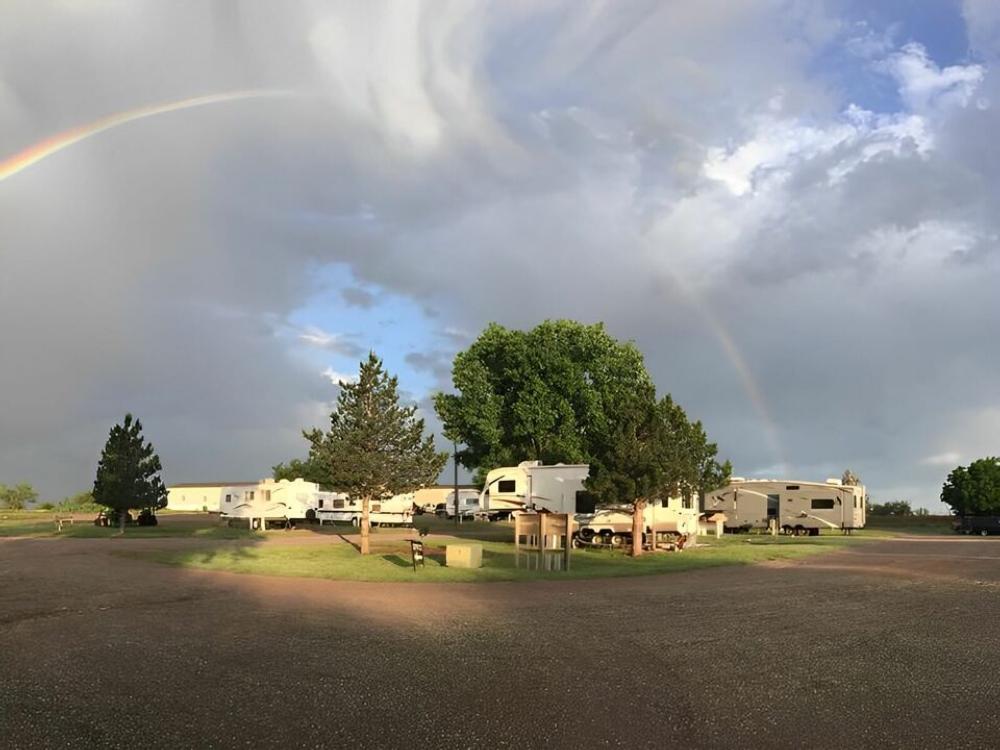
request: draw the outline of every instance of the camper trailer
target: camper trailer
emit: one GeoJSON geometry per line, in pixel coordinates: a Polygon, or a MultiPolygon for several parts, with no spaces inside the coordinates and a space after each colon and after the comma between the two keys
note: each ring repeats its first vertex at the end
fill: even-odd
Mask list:
{"type": "Polygon", "coordinates": [[[725,525],[726,531],[747,531],[751,529],[767,529],[773,524],[784,533],[800,535],[816,535],[824,528],[848,531],[863,528],[866,521],[867,495],[863,485],[844,485],[839,479],[828,479],[824,482],[732,478],[725,486],[706,495],[704,507],[705,512],[721,512],[726,516],[725,525]]]}
{"type": "Polygon", "coordinates": [[[302,520],[314,520],[320,502],[328,503],[336,494],[322,492],[317,484],[298,478],[293,481],[265,479],[254,485],[238,485],[222,488],[221,493],[221,516],[231,522],[237,520],[246,521],[252,529],[265,529],[268,522],[286,525],[302,520]]]}
{"type": "Polygon", "coordinates": [[[492,470],[487,475],[485,484],[478,501],[481,514],[492,520],[508,517],[515,511],[533,510],[560,513],[592,512],[594,505],[584,487],[584,482],[589,474],[589,466],[585,464],[564,464],[544,465],[538,461],[525,461],[514,467],[503,467],[492,470]]]}
{"type": "Polygon", "coordinates": [[[216,513],[222,512],[225,492],[232,494],[235,488],[249,488],[257,486],[258,482],[220,482],[218,483],[194,483],[174,484],[167,488],[168,494],[167,508],[171,510],[216,513]]]}
{"type": "MultiPolygon", "coordinates": [[[[648,502],[643,510],[644,537],[651,543],[655,539],[669,537],[675,541],[685,540],[696,537],[699,531],[699,515],[696,498],[692,496],[686,499],[678,497],[648,502]]],[[[633,529],[633,512],[631,507],[598,508],[594,513],[577,515],[578,530],[576,535],[577,545],[621,547],[631,545],[633,529]]]]}
{"type": "MultiPolygon", "coordinates": [[[[386,499],[373,501],[369,510],[369,519],[372,526],[411,525],[413,520],[414,502],[414,493],[401,493],[386,499]]],[[[317,509],[316,516],[321,525],[325,522],[342,522],[360,526],[362,514],[362,501],[339,493],[334,495],[326,507],[317,509]]]]}

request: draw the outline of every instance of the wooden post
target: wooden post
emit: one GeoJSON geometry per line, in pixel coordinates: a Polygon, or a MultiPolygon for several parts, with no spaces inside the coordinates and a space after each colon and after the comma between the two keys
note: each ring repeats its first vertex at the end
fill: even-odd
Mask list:
{"type": "Polygon", "coordinates": [[[564,570],[569,572],[570,566],[570,555],[572,531],[572,514],[565,514],[566,526],[564,540],[564,570]]]}
{"type": "Polygon", "coordinates": [[[547,514],[545,513],[541,513],[538,515],[539,527],[538,531],[539,537],[540,570],[545,570],[546,556],[546,552],[547,514]]]}

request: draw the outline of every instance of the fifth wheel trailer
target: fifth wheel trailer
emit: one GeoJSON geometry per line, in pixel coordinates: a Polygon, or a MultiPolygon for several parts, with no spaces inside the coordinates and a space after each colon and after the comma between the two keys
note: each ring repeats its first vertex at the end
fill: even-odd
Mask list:
{"type": "Polygon", "coordinates": [[[564,464],[544,465],[539,461],[524,461],[513,467],[500,467],[488,472],[479,500],[479,513],[491,519],[508,517],[512,512],[534,510],[563,513],[591,512],[594,506],[584,486],[584,482],[589,475],[589,464],[564,464]]]}
{"type": "Polygon", "coordinates": [[[705,512],[722,512],[726,516],[725,529],[732,531],[743,531],[768,528],[772,521],[785,533],[816,535],[823,528],[847,531],[863,528],[866,522],[867,496],[864,485],[846,485],[837,479],[828,479],[824,482],[733,478],[723,487],[705,495],[705,512]]]}
{"type": "Polygon", "coordinates": [[[221,516],[229,521],[244,520],[253,528],[266,528],[267,522],[289,524],[302,520],[312,520],[316,518],[316,510],[321,504],[341,495],[321,491],[318,484],[298,478],[293,481],[265,479],[255,485],[239,485],[223,488],[221,492],[221,516]]]}

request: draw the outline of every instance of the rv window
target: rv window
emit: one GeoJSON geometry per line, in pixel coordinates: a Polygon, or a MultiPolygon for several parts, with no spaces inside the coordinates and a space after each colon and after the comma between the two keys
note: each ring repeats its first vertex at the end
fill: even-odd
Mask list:
{"type": "Polygon", "coordinates": [[[818,499],[814,498],[811,502],[811,509],[815,510],[820,509],[826,510],[833,509],[835,504],[833,499],[818,499]]]}
{"type": "Polygon", "coordinates": [[[466,505],[468,506],[472,506],[476,505],[478,498],[467,498],[466,501],[466,505]]]}
{"type": "Polygon", "coordinates": [[[374,512],[380,512],[381,506],[381,504],[373,504],[371,507],[371,511],[374,512]]]}
{"type": "Polygon", "coordinates": [[[516,480],[500,480],[497,485],[497,491],[504,493],[514,493],[516,490],[516,480]]]}
{"type": "Polygon", "coordinates": [[[318,506],[321,510],[324,506],[324,499],[322,498],[321,497],[318,501],[318,506]]]}
{"type": "Polygon", "coordinates": [[[801,486],[797,485],[787,485],[785,490],[799,490],[801,486]]]}
{"type": "Polygon", "coordinates": [[[343,499],[334,499],[333,502],[333,508],[337,509],[341,509],[344,508],[344,504],[345,504],[343,499]]]}
{"type": "Polygon", "coordinates": [[[231,501],[231,494],[227,494],[225,497],[225,502],[230,503],[231,501]]]}
{"type": "Polygon", "coordinates": [[[271,491],[267,489],[264,493],[264,498],[266,501],[270,501],[271,497],[271,491]]]}
{"type": "Polygon", "coordinates": [[[252,500],[254,499],[254,491],[250,491],[249,494],[249,499],[252,500]]]}

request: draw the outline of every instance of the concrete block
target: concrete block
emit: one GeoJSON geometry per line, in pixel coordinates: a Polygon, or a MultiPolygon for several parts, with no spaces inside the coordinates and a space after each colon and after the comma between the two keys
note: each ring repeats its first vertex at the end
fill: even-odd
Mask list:
{"type": "Polygon", "coordinates": [[[482,551],[483,549],[481,544],[450,544],[446,546],[446,563],[447,567],[463,568],[478,568],[482,567],[482,551]]]}

